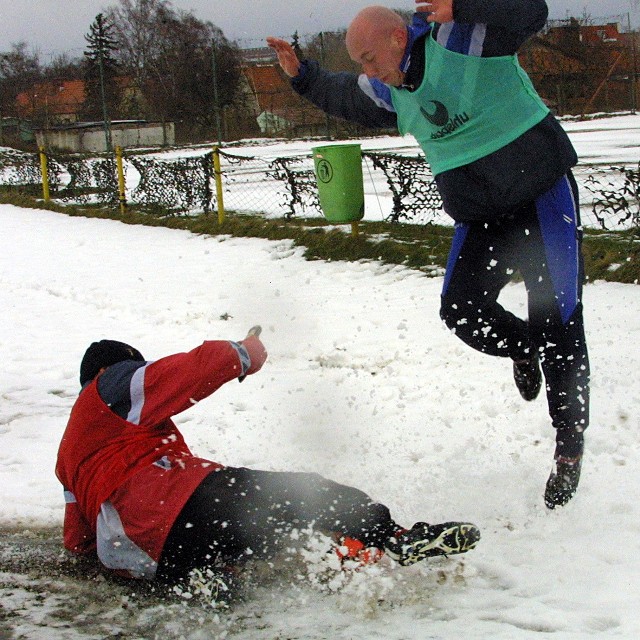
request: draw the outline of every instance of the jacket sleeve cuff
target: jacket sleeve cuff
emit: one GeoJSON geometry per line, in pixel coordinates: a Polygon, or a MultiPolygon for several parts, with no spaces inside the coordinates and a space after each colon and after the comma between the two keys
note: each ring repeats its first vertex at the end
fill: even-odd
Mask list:
{"type": "Polygon", "coordinates": [[[302,60],[300,64],[298,75],[292,78],[291,79],[291,84],[294,90],[298,92],[301,92],[305,91],[313,74],[314,67],[317,67],[317,63],[306,60],[302,60]]]}
{"type": "Polygon", "coordinates": [[[230,341],[230,343],[237,353],[240,361],[241,368],[241,372],[238,376],[241,377],[245,376],[251,365],[251,359],[246,349],[242,344],[230,341]]]}

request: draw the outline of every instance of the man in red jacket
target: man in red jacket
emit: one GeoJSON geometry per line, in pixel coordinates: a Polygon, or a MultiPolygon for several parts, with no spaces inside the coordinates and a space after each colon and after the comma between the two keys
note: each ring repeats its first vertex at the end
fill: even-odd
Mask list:
{"type": "Polygon", "coordinates": [[[171,418],[215,392],[225,383],[258,372],[267,358],[266,350],[256,334],[239,341],[207,341],[189,352],[173,354],[155,361],[146,361],[138,350],[119,341],[101,340],[90,345],[79,368],[82,390],[72,410],[58,453],[56,473],[65,490],[64,545],[71,552],[84,554],[96,552],[103,565],[126,576],[175,582],[187,579],[191,571],[233,565],[247,558],[270,556],[293,530],[312,527],[332,535],[342,556],[363,558],[369,548],[379,557],[385,552],[403,566],[429,557],[466,552],[476,546],[481,534],[475,526],[467,523],[417,524],[407,531],[393,521],[386,506],[374,502],[363,492],[310,473],[273,472],[227,467],[192,454],[171,418]]]}

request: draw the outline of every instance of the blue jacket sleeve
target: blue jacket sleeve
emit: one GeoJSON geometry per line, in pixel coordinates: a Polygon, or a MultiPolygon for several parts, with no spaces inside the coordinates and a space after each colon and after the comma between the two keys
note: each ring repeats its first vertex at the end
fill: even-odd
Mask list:
{"type": "Polygon", "coordinates": [[[486,57],[515,54],[525,41],[538,32],[544,27],[548,14],[548,8],[545,0],[454,0],[454,22],[463,25],[485,25],[486,29],[482,55],[486,57]]]}
{"type": "Polygon", "coordinates": [[[397,128],[397,118],[391,103],[389,90],[383,83],[371,81],[364,76],[345,72],[331,72],[323,69],[314,61],[303,61],[300,75],[292,79],[292,87],[299,94],[330,115],[373,128],[397,128]]]}

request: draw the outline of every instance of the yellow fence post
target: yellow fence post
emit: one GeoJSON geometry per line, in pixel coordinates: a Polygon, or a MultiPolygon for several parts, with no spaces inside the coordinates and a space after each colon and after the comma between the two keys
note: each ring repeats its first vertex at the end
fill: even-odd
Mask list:
{"type": "Polygon", "coordinates": [[[49,202],[50,198],[49,186],[48,169],[47,155],[46,154],[45,149],[42,145],[39,149],[40,161],[42,178],[43,198],[45,202],[49,202]]]}
{"type": "Polygon", "coordinates": [[[223,191],[219,147],[215,146],[213,149],[214,177],[215,177],[218,220],[218,225],[224,223],[225,215],[223,197],[223,191]]]}
{"type": "Polygon", "coordinates": [[[115,152],[118,177],[118,189],[120,209],[121,214],[125,213],[127,205],[126,198],[124,169],[123,164],[123,151],[121,146],[116,146],[115,152]]]}

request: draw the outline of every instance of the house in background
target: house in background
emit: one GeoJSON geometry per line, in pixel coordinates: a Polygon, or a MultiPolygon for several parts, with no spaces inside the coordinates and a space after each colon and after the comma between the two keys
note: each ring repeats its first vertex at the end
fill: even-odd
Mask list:
{"type": "Polygon", "coordinates": [[[36,139],[30,121],[21,119],[16,117],[0,117],[0,147],[6,144],[13,145],[17,144],[19,145],[33,143],[36,139]]]}
{"type": "Polygon", "coordinates": [[[288,79],[276,64],[261,64],[250,66],[244,66],[243,72],[248,84],[255,117],[263,135],[284,135],[298,137],[320,135],[326,131],[326,119],[324,113],[302,98],[292,90],[288,79]]]}
{"type": "MultiPolygon", "coordinates": [[[[571,19],[547,22],[544,30],[526,42],[519,54],[520,61],[546,103],[559,115],[619,111],[635,111],[639,92],[636,52],[638,48],[637,34],[622,32],[617,23],[583,25],[577,19],[571,19]]],[[[282,72],[272,49],[265,47],[242,50],[242,79],[235,101],[220,110],[218,137],[230,140],[258,135],[285,137],[333,136],[342,137],[368,135],[374,132],[363,127],[327,116],[293,91],[288,77],[282,72]]],[[[38,140],[68,150],[97,151],[104,126],[94,122],[80,122],[85,95],[83,80],[63,80],[38,83],[18,95],[16,114],[22,122],[30,122],[39,129],[38,140]]],[[[158,124],[135,120],[124,120],[113,124],[114,144],[134,146],[172,145],[176,139],[174,123],[158,124]]],[[[119,111],[127,117],[140,118],[148,109],[141,94],[128,78],[117,78],[121,100],[119,111]]],[[[15,124],[7,122],[0,132],[16,137],[15,124]]],[[[338,54],[333,68],[339,70],[344,62],[338,54]]],[[[335,41],[336,52],[341,53],[342,43],[335,41]]],[[[177,122],[178,129],[186,124],[177,122]]]]}
{"type": "Polygon", "coordinates": [[[583,25],[580,30],[580,36],[582,41],[586,44],[597,44],[601,43],[616,44],[624,44],[625,34],[620,33],[618,23],[608,23],[603,25],[583,25]]]}
{"type": "MultiPolygon", "coordinates": [[[[98,153],[107,151],[107,141],[104,122],[81,122],[80,119],[85,98],[85,84],[83,80],[63,80],[37,83],[30,89],[19,94],[16,99],[18,115],[35,123],[35,139],[38,145],[61,151],[84,153],[98,153]]],[[[125,148],[144,147],[171,146],[175,144],[175,127],[173,122],[151,123],[144,120],[114,120],[109,123],[112,147],[121,146],[125,148]]],[[[130,84],[127,78],[118,78],[124,101],[132,99],[130,84]]]]}
{"type": "MultiPolygon", "coordinates": [[[[575,18],[547,22],[544,31],[527,41],[519,53],[520,62],[532,79],[536,88],[550,108],[560,115],[618,111],[635,111],[640,94],[636,55],[638,49],[637,34],[621,32],[618,22],[585,25],[575,18]]],[[[325,115],[293,92],[288,78],[282,73],[272,50],[266,48],[245,52],[245,65],[243,71],[249,87],[249,100],[263,135],[285,135],[292,136],[327,135],[327,120],[325,115]]]]}
{"type": "Polygon", "coordinates": [[[62,80],[34,84],[29,90],[22,92],[16,97],[16,104],[17,112],[20,118],[41,122],[45,126],[66,123],[77,122],[85,99],[84,80],[62,80]]]}
{"type": "Polygon", "coordinates": [[[637,48],[637,34],[620,32],[618,23],[608,23],[601,25],[584,25],[574,18],[566,20],[550,21],[544,31],[527,41],[519,53],[520,63],[530,76],[541,96],[560,114],[582,114],[603,111],[635,111],[639,86],[636,54],[637,48]]]}
{"type": "Polygon", "coordinates": [[[326,118],[323,112],[299,96],[292,90],[289,80],[281,70],[274,51],[268,47],[243,51],[243,74],[246,80],[244,102],[251,109],[263,135],[284,135],[296,137],[323,135],[326,131],[326,118]]]}

